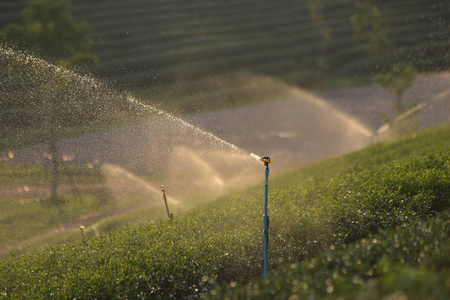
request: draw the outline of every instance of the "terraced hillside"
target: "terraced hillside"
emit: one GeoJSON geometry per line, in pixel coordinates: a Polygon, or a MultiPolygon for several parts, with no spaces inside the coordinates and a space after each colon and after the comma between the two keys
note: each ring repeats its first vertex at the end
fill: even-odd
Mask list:
{"type": "MultiPolygon", "coordinates": [[[[321,39],[310,17],[309,1],[290,1],[248,0],[242,1],[208,0],[181,1],[133,0],[124,1],[114,0],[78,0],[72,2],[74,15],[91,23],[94,43],[93,50],[100,57],[101,65],[93,73],[133,92],[140,91],[154,101],[181,100],[185,103],[183,109],[194,109],[197,102],[223,101],[227,102],[244,101],[252,97],[235,92],[254,86],[254,90],[265,83],[259,75],[265,75],[307,88],[314,87],[318,78],[323,77],[318,70],[317,64],[320,54],[321,39]],[[214,93],[219,88],[223,94],[214,93]]],[[[377,67],[382,68],[394,62],[406,62],[415,64],[420,71],[444,70],[449,68],[450,8],[448,2],[440,0],[407,0],[391,1],[375,0],[370,2],[380,9],[384,24],[389,28],[388,36],[392,44],[392,55],[384,59],[370,58],[364,50],[364,44],[353,39],[353,28],[349,18],[355,13],[355,0],[325,1],[323,9],[323,27],[330,29],[330,39],[326,41],[325,60],[329,68],[325,79],[330,87],[367,82],[369,73],[377,67]]],[[[0,25],[19,19],[25,0],[4,0],[0,5],[0,25]]],[[[274,96],[264,94],[255,96],[261,98],[274,96]]]]}

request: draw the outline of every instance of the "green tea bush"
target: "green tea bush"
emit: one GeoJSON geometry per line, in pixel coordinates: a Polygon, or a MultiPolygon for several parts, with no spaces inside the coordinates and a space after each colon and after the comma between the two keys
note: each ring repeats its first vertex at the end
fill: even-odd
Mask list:
{"type": "Polygon", "coordinates": [[[449,190],[450,182],[449,152],[444,148],[441,152],[419,156],[402,163],[395,161],[358,172],[351,171],[326,180],[316,180],[308,185],[303,185],[278,192],[273,195],[275,212],[271,213],[273,228],[271,233],[274,246],[271,247],[271,255],[284,260],[298,261],[299,256],[306,256],[320,252],[331,243],[336,244],[348,243],[364,237],[381,229],[403,224],[415,219],[433,215],[449,206],[450,198],[449,190]]]}
{"type": "Polygon", "coordinates": [[[428,218],[424,220],[416,220],[407,226],[403,226],[396,229],[383,230],[378,234],[370,235],[358,242],[337,247],[333,245],[326,251],[314,258],[300,263],[285,265],[277,271],[271,273],[263,280],[259,280],[247,285],[233,283],[225,288],[216,287],[203,298],[212,299],[386,299],[430,299],[448,299],[450,295],[450,260],[448,255],[450,248],[450,243],[448,237],[450,233],[450,214],[447,210],[436,218],[428,218]]]}
{"type": "MultiPolygon", "coordinates": [[[[235,281],[249,282],[252,277],[262,276],[263,200],[262,188],[255,187],[234,196],[219,198],[216,202],[171,221],[157,221],[148,225],[124,229],[120,232],[56,248],[28,257],[15,258],[1,264],[0,283],[2,296],[6,298],[80,298],[85,299],[100,298],[107,299],[130,298],[161,299],[185,299],[196,298],[210,290],[212,286],[222,286],[235,281]]],[[[292,289],[322,291],[325,297],[335,291],[348,289],[347,282],[360,286],[373,277],[368,269],[360,269],[365,266],[380,265],[378,255],[390,254],[373,241],[383,239],[371,235],[390,227],[401,226],[434,216],[449,207],[450,195],[450,153],[447,145],[438,144],[419,154],[415,154],[403,159],[389,160],[386,156],[382,164],[369,164],[370,156],[365,157],[367,167],[343,169],[336,176],[329,171],[315,171],[315,176],[301,180],[289,187],[273,188],[269,194],[270,235],[269,248],[269,268],[272,272],[287,263],[296,266],[299,262],[315,257],[331,246],[340,249],[335,258],[323,256],[308,261],[293,269],[303,269],[306,264],[317,277],[302,277],[284,278],[288,285],[298,282],[287,291],[281,291],[282,284],[273,291],[295,295],[292,289]],[[325,267],[319,267],[321,261],[337,266],[335,281],[325,267]],[[358,247],[350,243],[365,237],[358,247]],[[344,274],[351,274],[350,263],[355,271],[349,280],[344,274]],[[365,258],[366,253],[357,251],[373,251],[365,258]]],[[[395,240],[406,239],[406,235],[386,239],[394,245],[390,248],[395,262],[412,259],[410,254],[425,245],[430,246],[420,261],[431,260],[445,265],[447,257],[438,254],[427,254],[446,243],[437,245],[434,239],[427,241],[427,229],[420,230],[424,240],[415,241],[418,245],[410,248],[395,247],[395,240]]],[[[415,281],[428,275],[444,287],[448,284],[439,277],[441,270],[432,269],[417,274],[415,281]]],[[[392,267],[392,278],[403,277],[406,272],[402,265],[392,267]]],[[[240,288],[239,293],[249,292],[256,297],[260,284],[240,288]]],[[[388,285],[381,281],[372,281],[384,288],[388,285]]],[[[371,266],[373,275],[380,270],[371,266]]],[[[394,149],[399,144],[390,144],[394,149]]]]}

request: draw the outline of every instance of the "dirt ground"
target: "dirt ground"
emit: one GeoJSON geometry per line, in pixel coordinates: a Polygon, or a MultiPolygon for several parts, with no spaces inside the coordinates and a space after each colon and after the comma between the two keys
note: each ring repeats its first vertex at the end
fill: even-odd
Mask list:
{"type": "MultiPolygon", "coordinates": [[[[372,130],[376,130],[382,126],[381,112],[393,114],[393,103],[395,98],[393,94],[389,93],[375,85],[354,88],[347,88],[328,92],[320,95],[335,106],[348,114],[357,118],[366,126],[372,130]]],[[[425,74],[418,76],[413,84],[405,92],[401,100],[407,104],[426,104],[418,118],[422,128],[427,128],[436,125],[450,122],[450,72],[441,72],[443,73],[425,74]]]]}

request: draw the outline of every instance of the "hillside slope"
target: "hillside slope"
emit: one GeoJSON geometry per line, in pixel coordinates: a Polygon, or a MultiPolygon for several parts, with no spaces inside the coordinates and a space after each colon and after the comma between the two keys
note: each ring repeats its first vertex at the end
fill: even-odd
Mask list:
{"type": "MultiPolygon", "coordinates": [[[[230,196],[222,197],[213,203],[171,221],[159,221],[137,227],[129,227],[115,234],[106,235],[54,248],[29,257],[17,257],[1,264],[0,283],[3,295],[10,298],[46,298],[50,296],[72,298],[145,298],[166,299],[170,297],[184,299],[197,298],[218,283],[220,287],[237,280],[247,280],[253,276],[262,276],[260,263],[262,246],[261,211],[262,186],[258,185],[230,196]]],[[[344,245],[397,225],[405,227],[436,215],[449,207],[449,141],[450,127],[446,125],[389,143],[376,145],[363,150],[272,178],[270,192],[270,269],[275,270],[282,264],[312,259],[332,246],[344,245]]],[[[418,243],[413,255],[421,255],[420,248],[424,246],[420,236],[403,231],[401,243],[391,249],[406,249],[397,256],[410,262],[408,248],[410,241],[418,243]]],[[[346,266],[362,280],[379,273],[363,274],[358,267],[361,263],[360,255],[354,256],[358,244],[347,252],[343,249],[346,266]]],[[[436,260],[436,266],[444,258],[445,250],[428,246],[421,257],[425,262],[436,260]]],[[[315,280],[321,280],[322,272],[308,280],[306,290],[314,292],[315,280]]],[[[370,253],[370,261],[381,259],[379,252],[370,253]]],[[[346,277],[345,272],[338,278],[350,282],[356,277],[346,277]]],[[[438,223],[434,233],[439,233],[444,223],[438,223]]],[[[432,235],[433,241],[441,239],[439,235],[432,235]]],[[[365,241],[361,241],[364,251],[368,246],[365,241]]],[[[383,243],[383,247],[392,245],[383,243]]]]}
{"type": "MultiPolygon", "coordinates": [[[[205,102],[224,101],[242,101],[242,99],[222,99],[227,96],[204,95],[205,90],[228,89],[227,81],[243,71],[255,74],[273,76],[281,80],[304,87],[314,87],[321,76],[317,68],[321,41],[311,20],[308,1],[220,1],[197,0],[187,2],[179,0],[167,1],[144,0],[122,1],[101,1],[79,0],[72,3],[74,15],[79,19],[85,19],[91,24],[94,42],[93,49],[100,59],[102,65],[93,71],[97,75],[127,89],[140,92],[153,101],[184,102],[189,95],[195,99],[183,109],[192,110],[195,103],[207,98],[205,102]],[[212,77],[217,79],[205,81],[212,77]]],[[[448,23],[450,16],[449,4],[441,0],[415,1],[413,5],[407,0],[391,2],[379,0],[371,2],[380,8],[384,26],[388,27],[393,56],[397,62],[412,63],[422,71],[436,71],[448,69],[450,27],[448,23]]],[[[393,58],[381,59],[369,58],[364,51],[364,44],[354,41],[350,16],[355,12],[354,1],[350,0],[327,1],[323,8],[323,26],[331,30],[330,39],[326,41],[327,78],[331,87],[360,81],[367,82],[367,75],[377,67],[382,68],[393,62],[393,58]]],[[[0,5],[0,25],[17,19],[25,1],[5,0],[0,5]]],[[[234,83],[233,89],[245,89],[248,81],[234,83]]]]}

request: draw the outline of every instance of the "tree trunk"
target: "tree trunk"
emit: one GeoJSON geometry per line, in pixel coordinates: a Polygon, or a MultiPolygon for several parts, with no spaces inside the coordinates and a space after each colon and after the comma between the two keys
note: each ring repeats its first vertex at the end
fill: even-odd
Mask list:
{"type": "Polygon", "coordinates": [[[51,201],[56,203],[58,200],[57,188],[58,186],[58,156],[56,142],[53,130],[51,112],[47,111],[45,119],[46,119],[46,128],[48,140],[48,150],[51,157],[51,168],[52,172],[51,189],[51,201]]]}

